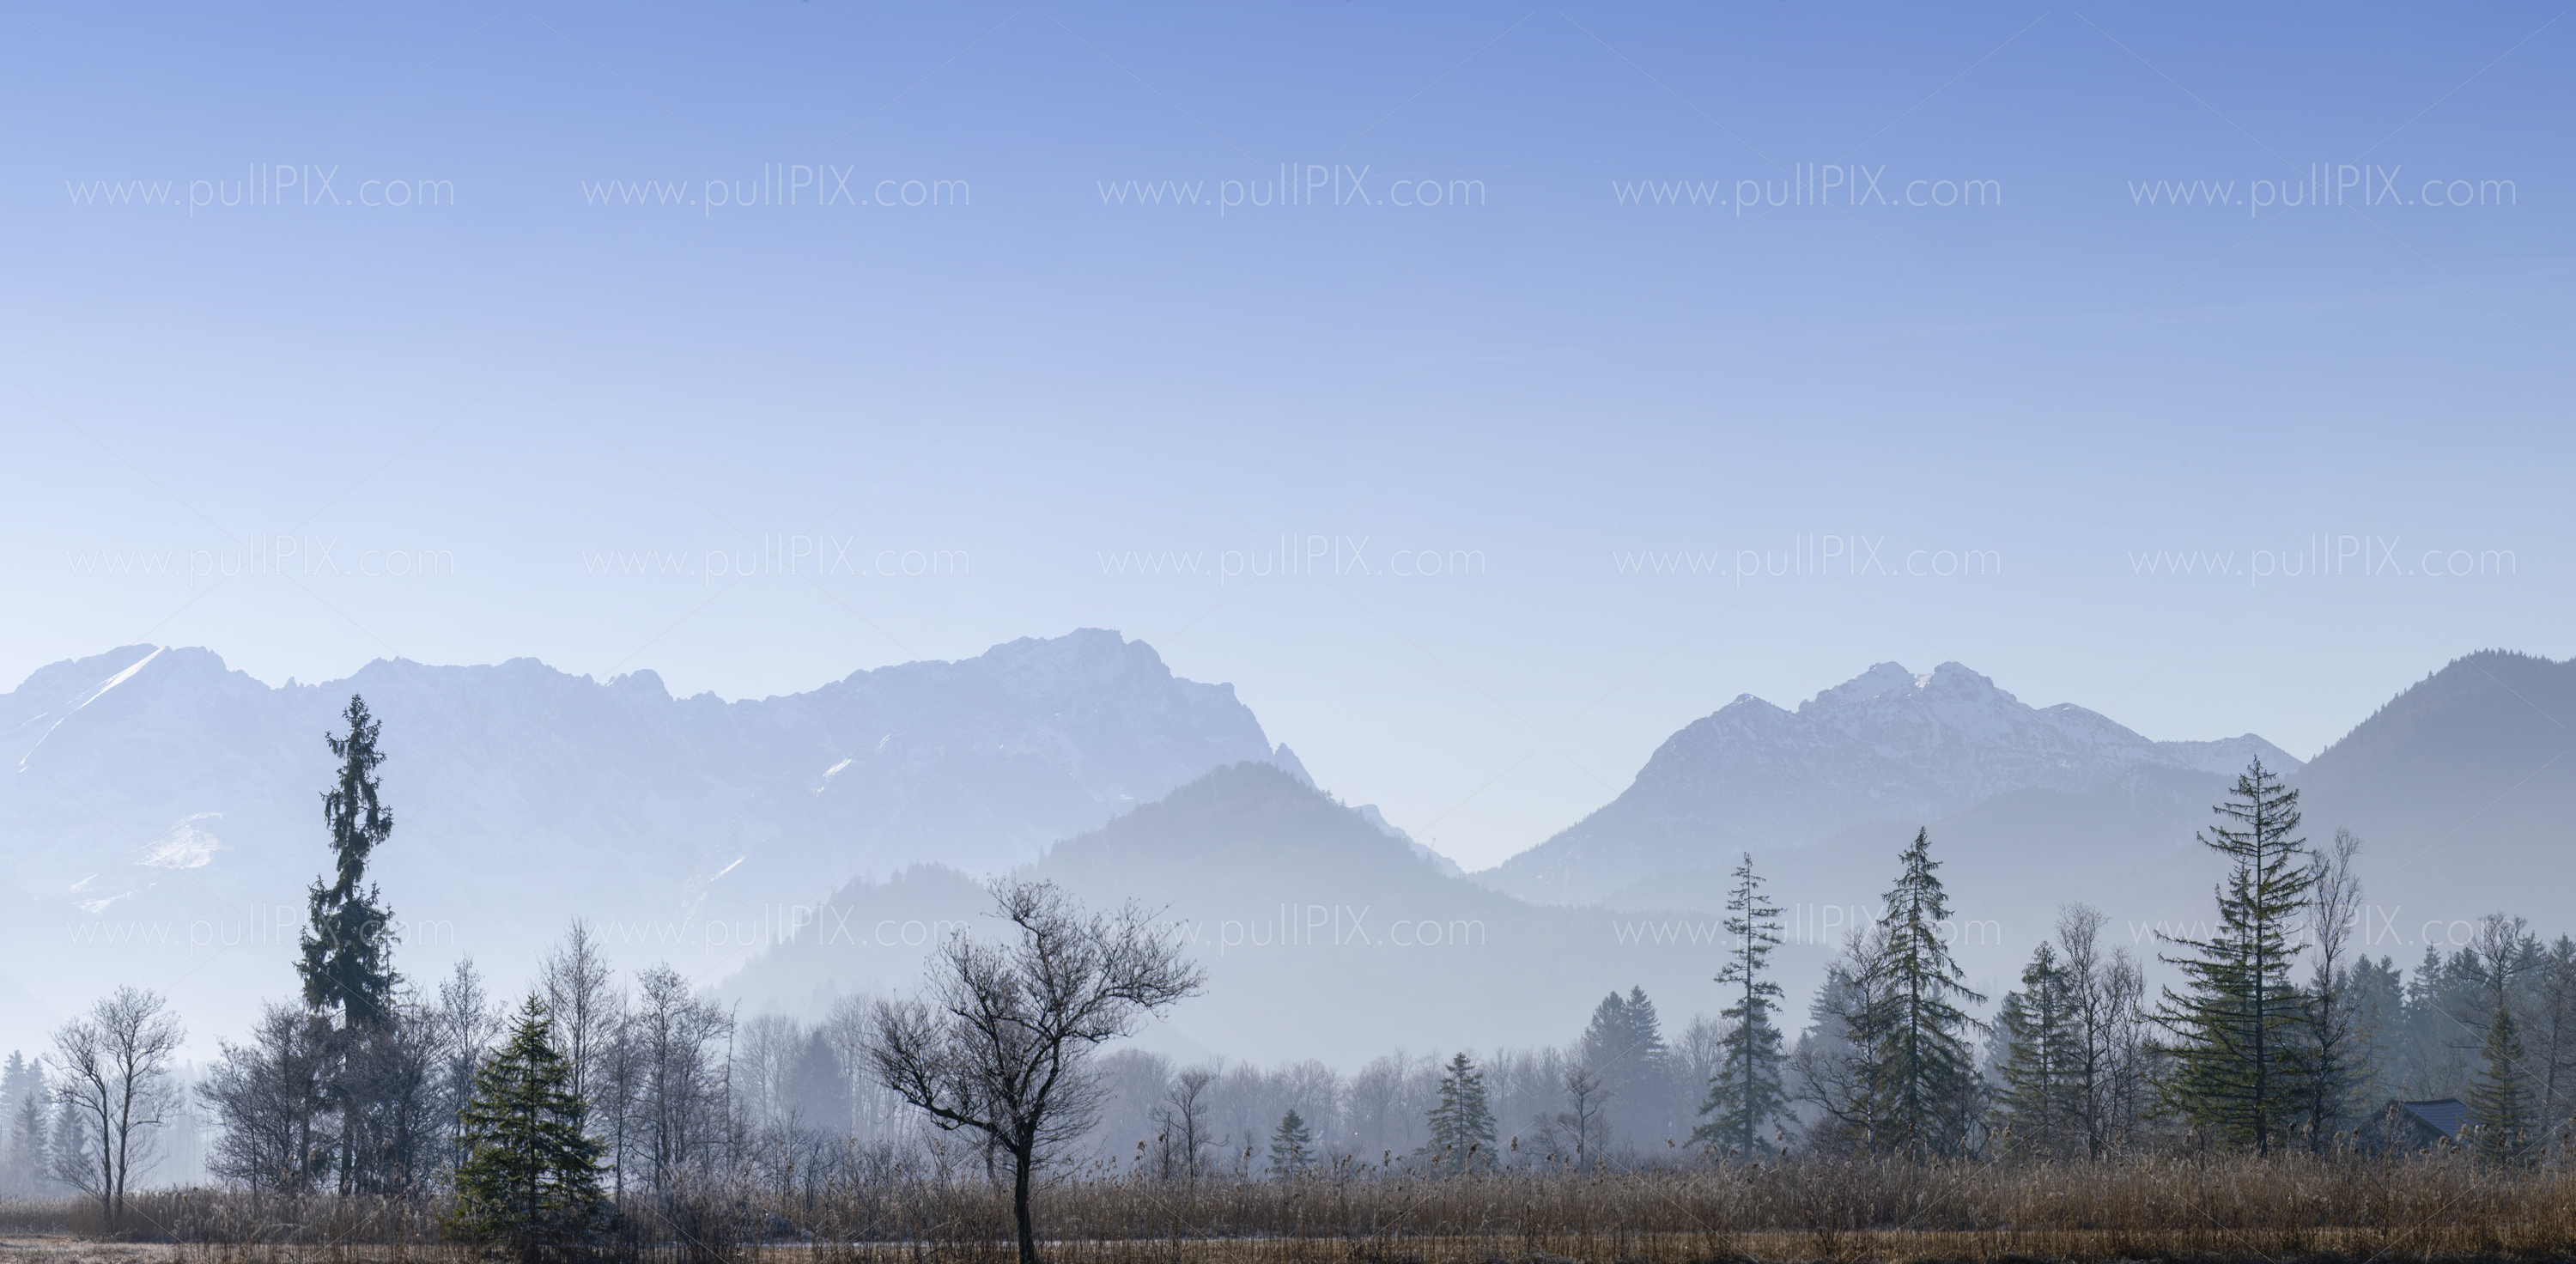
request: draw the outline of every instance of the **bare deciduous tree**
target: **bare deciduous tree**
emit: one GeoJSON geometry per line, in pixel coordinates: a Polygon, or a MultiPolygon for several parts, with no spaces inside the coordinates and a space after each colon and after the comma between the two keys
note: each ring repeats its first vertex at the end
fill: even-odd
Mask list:
{"type": "Polygon", "coordinates": [[[2152,1115],[2154,1085],[2166,1068],[2150,1037],[2151,1018],[2145,1007],[2146,986],[2141,961],[2125,947],[2116,947],[2102,975],[2106,1022],[2106,1046],[2110,1052],[2105,1108],[2106,1130],[2116,1143],[2138,1134],[2152,1115]]]}
{"type": "Polygon", "coordinates": [[[392,999],[383,1018],[353,1032],[343,1030],[337,1076],[344,1161],[343,1190],[397,1194],[421,1187],[444,1156],[448,1107],[441,1082],[441,1016],[415,992],[407,990],[392,999]]]}
{"type": "Polygon", "coordinates": [[[213,1175],[279,1192],[306,1192],[328,1165],[327,1085],[330,1033],[327,1019],[304,1007],[269,1004],[246,1044],[221,1043],[219,1058],[198,1091],[221,1127],[207,1161],[213,1175]]]}
{"type": "Polygon", "coordinates": [[[695,996],[686,977],[663,965],[639,975],[639,1004],[627,1023],[626,1074],[630,1080],[631,1142],[642,1150],[654,1189],[666,1190],[681,1171],[707,1158],[723,1138],[731,1108],[726,1047],[734,1033],[734,1019],[726,1009],[695,996]]]}
{"type": "Polygon", "coordinates": [[[548,952],[541,965],[540,976],[556,1040],[570,1065],[573,1093],[582,1099],[586,1113],[596,1113],[597,1100],[602,1091],[603,1064],[622,1006],[614,988],[613,974],[587,921],[574,919],[561,946],[548,952]]]}
{"type": "Polygon", "coordinates": [[[880,1079],[943,1130],[971,1130],[1009,1154],[1013,1172],[1013,1201],[1021,1264],[1037,1264],[1036,1238],[1029,1202],[1031,1175],[1042,1158],[1083,1132],[1097,1102],[1087,1056],[1102,1043],[1131,1034],[1142,1016],[1159,1013],[1201,989],[1204,974],[1169,936],[1158,934],[1143,910],[1133,902],[1114,914],[1088,914],[1054,884],[1004,879],[992,886],[997,916],[1011,928],[992,942],[955,934],[933,954],[923,997],[877,1004],[866,1051],[880,1079]]]}
{"type": "Polygon", "coordinates": [[[438,986],[438,1002],[432,1015],[443,1132],[447,1150],[446,1161],[451,1167],[465,1163],[471,1150],[460,1112],[471,1099],[473,1085],[481,1064],[503,1029],[502,1015],[488,994],[471,957],[458,961],[449,978],[438,986]]]}
{"type": "Polygon", "coordinates": [[[1585,1062],[1577,1059],[1564,1073],[1562,1084],[1570,1110],[1555,1115],[1552,1123],[1566,1130],[1565,1144],[1571,1144],[1575,1169],[1579,1172],[1589,1171],[1599,1163],[1609,1143],[1606,1109],[1610,1094],[1595,1071],[1585,1062]]]}
{"type": "Polygon", "coordinates": [[[2315,877],[2310,896],[2310,941],[2317,953],[2308,1017],[2313,1047],[2309,1052],[2309,1143],[2312,1149],[2327,1149],[2340,1123],[2354,1112],[2356,1096],[2372,1072],[2363,1062],[2367,1036],[2360,1030],[2352,988],[2351,939],[2361,913],[2363,892],[2355,866],[2363,841],[2348,829],[2337,829],[2331,847],[2318,853],[2313,863],[2315,877]]]}
{"type": "Polygon", "coordinates": [[[185,1032],[160,995],[128,986],[97,1002],[88,1014],[56,1031],[53,1073],[57,1098],[97,1147],[76,1170],[82,1192],[99,1199],[112,1229],[121,1222],[128,1180],[135,1165],[151,1160],[154,1136],[164,1109],[177,1104],[170,1064],[185,1032]]]}
{"type": "Polygon", "coordinates": [[[1206,1068],[1193,1068],[1179,1073],[1151,1114],[1159,1130],[1158,1164],[1162,1180],[1195,1179],[1201,1174],[1209,1141],[1207,1118],[1209,1112],[1208,1089],[1217,1076],[1206,1068]]]}
{"type": "Polygon", "coordinates": [[[1824,1153],[1877,1153],[1882,1143],[1884,1067],[1878,1048],[1887,1018],[1887,979],[1882,965],[1888,949],[1883,927],[1852,930],[1840,957],[1829,966],[1827,978],[1812,1007],[1813,1026],[1799,1041],[1789,1063],[1797,1099],[1818,1107],[1818,1116],[1805,1128],[1808,1148],[1824,1153]]]}

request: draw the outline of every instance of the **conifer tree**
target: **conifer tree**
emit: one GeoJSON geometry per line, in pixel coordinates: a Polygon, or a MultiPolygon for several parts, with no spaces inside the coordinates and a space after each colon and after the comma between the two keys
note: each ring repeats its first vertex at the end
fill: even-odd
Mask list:
{"type": "Polygon", "coordinates": [[[2228,800],[2213,808],[2223,821],[2200,835],[2200,841],[2231,859],[2231,873],[2217,893],[2219,924],[2207,940],[2159,935],[2188,954],[2164,959],[2184,973],[2186,992],[2167,991],[2157,1021],[2174,1040],[2168,1049],[2179,1065],[2168,1087],[2169,1105],[2194,1122],[2211,1126],[2232,1142],[2267,1155],[2302,1111],[2306,1087],[2300,1064],[2307,1005],[2289,975],[2297,946],[2291,941],[2316,878],[2299,827],[2298,791],[2284,787],[2257,757],[2240,776],[2228,800]]]}
{"type": "Polygon", "coordinates": [[[1750,852],[1744,852],[1736,870],[1723,925],[1729,940],[1728,957],[1714,981],[1729,986],[1730,1004],[1720,1015],[1734,1024],[1720,1042],[1720,1067],[1710,1080],[1700,1114],[1710,1118],[1691,1135],[1693,1145],[1751,1152],[1761,1147],[1760,1127],[1781,1112],[1786,1104],[1781,1082],[1782,1034],[1771,1022],[1771,1009],[1782,997],[1780,985],[1766,973],[1770,954],[1781,941],[1780,909],[1763,897],[1750,852]]]}
{"type": "Polygon", "coordinates": [[[1888,892],[1883,953],[1879,962],[1883,980],[1880,1063],[1883,1100],[1881,1143],[1891,1151],[1921,1155],[1957,1153],[1967,1147],[1977,1091],[1975,1060],[1964,1034],[1980,1025],[1959,1003],[1982,1004],[1987,998],[1966,986],[1964,970],[1951,955],[1949,938],[1953,931],[1946,893],[1935,872],[1941,863],[1929,857],[1928,830],[1918,830],[1918,836],[1900,856],[1901,872],[1896,885],[1888,892]]]}
{"type": "Polygon", "coordinates": [[[1668,1132],[1675,1122],[1671,1099],[1671,1055],[1661,1033],[1657,1008],[1641,987],[1634,986],[1626,996],[1611,991],[1597,1006],[1581,1038],[1582,1060],[1598,1076],[1602,1099],[1611,1118],[1611,1130],[1643,1138],[1668,1132]]]}
{"type": "Polygon", "coordinates": [[[342,760],[333,788],[323,794],[324,818],[335,863],[329,883],[317,879],[308,892],[309,926],[301,933],[299,970],[308,1007],[340,1014],[344,1029],[372,1026],[392,1017],[391,997],[398,980],[386,958],[386,932],[391,919],[375,886],[363,882],[371,851],[386,841],[395,825],[392,812],[382,804],[376,767],[384,760],[376,745],[380,728],[360,696],[353,695],[342,716],[350,725],[347,737],[324,735],[332,754],[342,760]]]}
{"type": "Polygon", "coordinates": [[[403,1138],[413,1131],[400,1103],[383,1102],[384,1090],[405,1077],[398,1071],[390,1080],[382,1072],[400,1067],[406,1053],[395,994],[401,981],[389,962],[391,914],[365,876],[371,853],[391,836],[395,819],[381,799],[379,725],[359,695],[353,695],[340,716],[349,726],[345,737],[325,733],[325,743],[340,762],[331,787],[322,794],[323,814],[333,858],[331,872],[308,889],[308,925],[300,935],[298,968],[306,1005],[326,1021],[321,1074],[324,1096],[337,1120],[336,1161],[339,1192],[382,1191],[407,1181],[403,1138]]]}
{"type": "Polygon", "coordinates": [[[45,1133],[44,1100],[49,1094],[40,1064],[13,1050],[0,1074],[0,1125],[5,1125],[6,1143],[0,1150],[0,1194],[30,1196],[37,1192],[44,1165],[45,1133]]]}
{"type": "Polygon", "coordinates": [[[31,1094],[42,1094],[43,1075],[40,1063],[26,1058],[23,1053],[12,1050],[4,1064],[0,1064],[0,1103],[12,1108],[22,1099],[31,1094]]]}
{"type": "Polygon", "coordinates": [[[19,1101],[13,1114],[5,1162],[7,1192],[20,1196],[32,1196],[39,1192],[47,1176],[46,1159],[48,1152],[47,1126],[41,1092],[31,1092],[19,1101]]]}
{"type": "Polygon", "coordinates": [[[529,1262],[577,1254],[606,1227],[609,1210],[600,1188],[601,1143],[584,1130],[584,1105],[571,1089],[569,1064],[553,1046],[545,1004],[532,992],[513,1022],[508,1042],[477,1070],[473,1100],[463,1112],[468,1158],[456,1171],[452,1229],[469,1240],[500,1246],[529,1262]]]}
{"type": "Polygon", "coordinates": [[[2017,1146],[2044,1155],[2065,1156],[2080,1129],[2084,1105],[2077,1074],[2080,1059],[2079,1036],[2074,1023],[2073,982],[2059,963],[2051,944],[2041,943],[2021,976],[2022,990],[2006,995],[1996,1024],[2003,1049],[1996,1068],[2002,1087],[1999,1097],[2017,1146]]]}
{"type": "Polygon", "coordinates": [[[1488,1100],[1483,1074],[1465,1051],[1455,1054],[1444,1071],[1439,1088],[1439,1101],[1428,1114],[1429,1139],[1417,1153],[1431,1159],[1435,1168],[1456,1173],[1495,1167],[1496,1121],[1488,1100]]]}
{"type": "Polygon", "coordinates": [[[1269,1163],[1272,1171],[1283,1175],[1304,1171],[1313,1161],[1311,1131],[1296,1109],[1289,1108],[1274,1131],[1269,1150],[1269,1163]]]}
{"type": "Polygon", "coordinates": [[[2482,1155],[2499,1162],[2521,1162],[2536,1152],[2535,1114],[2527,1081],[2526,1052],[2510,1005],[2498,1005],[2481,1046],[2486,1066],[2469,1092],[2470,1119],[2476,1127],[2477,1146],[2482,1155]]]}
{"type": "Polygon", "coordinates": [[[44,1174],[51,1181],[80,1190],[91,1180],[98,1161],[92,1147],[92,1141],[76,1103],[57,1093],[55,1119],[45,1131],[44,1174]]]}
{"type": "Polygon", "coordinates": [[[1672,1051],[1662,1034],[1657,1007],[1640,986],[1633,985],[1624,1005],[1630,1053],[1623,1064],[1627,1071],[1625,1086],[1628,1099],[1623,1105],[1613,1096],[1611,1111],[1622,1116],[1631,1135],[1646,1143],[1661,1135],[1669,1142],[1677,1131],[1687,1135],[1688,1094],[1676,1092],[1672,1051]]]}
{"type": "Polygon", "coordinates": [[[2475,1002],[2473,985],[2429,942],[2417,964],[2404,972],[2403,993],[2390,1043],[2394,1048],[2394,1090],[2384,1096],[2425,1099],[2460,1096],[2476,1072],[2467,1055],[2475,1049],[2474,1037],[2464,1049],[2460,1042],[2463,1027],[2492,1010],[2475,1002]]]}

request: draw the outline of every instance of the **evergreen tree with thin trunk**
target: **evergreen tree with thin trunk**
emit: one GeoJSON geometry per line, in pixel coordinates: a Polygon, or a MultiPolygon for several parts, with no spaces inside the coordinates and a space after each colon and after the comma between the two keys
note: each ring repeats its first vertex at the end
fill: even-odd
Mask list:
{"type": "Polygon", "coordinates": [[[2497,1162],[2521,1162],[2531,1157],[2538,1148],[2535,1113],[2527,1079],[2526,1052],[2510,1005],[2498,1005],[2490,1022],[2482,1046],[2485,1066],[2469,1093],[2470,1121],[2475,1125],[2477,1150],[2484,1156],[2497,1162]]]}
{"type": "Polygon", "coordinates": [[[2041,943],[2021,976],[2022,990],[2006,995],[1996,1024],[2002,1049],[1996,1070],[2002,1087],[1998,1097],[2016,1150],[2055,1158],[2090,1151],[2085,1139],[2080,1037],[2075,1020],[2076,982],[2061,965],[2051,944],[2041,943]]]}
{"type": "Polygon", "coordinates": [[[340,1014],[344,1029],[367,1026],[386,1021],[392,1014],[391,998],[399,980],[387,960],[386,943],[390,917],[375,886],[365,883],[366,866],[374,849],[387,841],[394,826],[393,815],[380,799],[381,782],[374,772],[384,757],[376,747],[381,724],[372,717],[361,696],[353,695],[341,717],[350,725],[346,737],[324,735],[332,754],[342,760],[333,787],[323,795],[324,818],[334,862],[330,881],[317,880],[308,891],[309,926],[301,933],[299,970],[308,1007],[340,1014]]]}
{"type": "Polygon", "coordinates": [[[1736,870],[1723,925],[1730,942],[1728,957],[1714,981],[1729,987],[1730,1003],[1720,1016],[1734,1023],[1720,1042],[1721,1064],[1710,1080],[1700,1114],[1709,1118],[1693,1132],[1692,1144],[1710,1149],[1731,1149],[1749,1153],[1763,1148],[1759,1129],[1783,1111],[1786,1103],[1781,1081],[1782,1033],[1771,1023],[1771,1010],[1782,998],[1781,986],[1767,972],[1769,956],[1781,941],[1780,909],[1764,898],[1750,851],[1744,853],[1736,870]]]}
{"type": "Polygon", "coordinates": [[[1981,1026],[1960,1004],[1983,1004],[1987,998],[1967,987],[1965,972],[1951,954],[1952,912],[1929,851],[1928,830],[1918,830],[1917,838],[1900,854],[1901,876],[1887,895],[1882,958],[1884,1019],[1875,1024],[1881,1034],[1882,1144],[1891,1151],[1921,1156],[1955,1154],[1968,1148],[1978,1089],[1975,1059],[1965,1034],[1981,1026]]]}
{"type": "Polygon", "coordinates": [[[2166,1048],[2178,1065],[2167,1086],[2168,1106],[2195,1123],[2211,1127],[2227,1140],[2265,1156],[2281,1143],[2283,1134],[2304,1112],[2310,1093],[2302,1040],[2308,1019],[2307,1003],[2289,974],[2298,948],[2292,939],[2317,877],[2299,829],[2298,791],[2286,787],[2256,758],[2240,776],[2228,800],[2214,807],[2222,822],[2199,835],[2201,842],[2231,859],[2231,873],[2216,893],[2219,923],[2207,940],[2158,935],[2186,953],[2162,958],[2182,971],[2185,991],[2168,990],[2156,1020],[2172,1039],[2166,1048]]]}
{"type": "Polygon", "coordinates": [[[333,1023],[325,1041],[323,1082],[338,1125],[336,1165],[340,1192],[381,1191],[397,1178],[388,1168],[376,1092],[383,1078],[370,1070],[402,1059],[394,993],[401,980],[389,963],[390,916],[376,887],[364,881],[370,854],[390,837],[395,819],[381,799],[381,783],[375,771],[385,758],[377,747],[380,725],[357,694],[340,715],[349,726],[346,736],[325,735],[325,743],[340,762],[333,785],[321,797],[334,863],[328,879],[317,879],[308,890],[308,925],[300,935],[298,968],[307,1006],[333,1023]]]}
{"type": "Polygon", "coordinates": [[[1283,1116],[1273,1133],[1269,1151],[1269,1166],[1274,1173],[1286,1175],[1302,1172],[1312,1164],[1313,1156],[1311,1131],[1297,1111],[1291,1108],[1283,1116]]]}
{"type": "Polygon", "coordinates": [[[515,1017],[507,1043],[477,1070],[473,1100],[462,1113],[469,1156],[456,1172],[451,1229],[468,1240],[500,1246],[527,1262],[578,1255],[607,1227],[609,1208],[600,1188],[601,1143],[585,1133],[584,1104],[572,1090],[570,1065],[553,1046],[545,1003],[532,992],[515,1017]]]}
{"type": "Polygon", "coordinates": [[[1429,1139],[1418,1153],[1430,1159],[1435,1169],[1456,1173],[1495,1167],[1496,1120],[1489,1103],[1483,1074],[1465,1051],[1455,1054],[1445,1069],[1439,1085],[1439,1101],[1428,1114],[1429,1139]]]}

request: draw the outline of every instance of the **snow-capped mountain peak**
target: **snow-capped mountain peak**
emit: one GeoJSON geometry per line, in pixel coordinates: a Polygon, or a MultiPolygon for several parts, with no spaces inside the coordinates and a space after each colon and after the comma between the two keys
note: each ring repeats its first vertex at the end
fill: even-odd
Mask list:
{"type": "Polygon", "coordinates": [[[1910,672],[1900,664],[1887,662],[1877,664],[1851,680],[1820,692],[1799,706],[1799,714],[1820,713],[1862,703],[1894,693],[1921,690],[1932,678],[1910,672]]]}
{"type": "Polygon", "coordinates": [[[22,891],[54,891],[94,873],[103,899],[177,873],[242,908],[294,898],[325,859],[314,798],[331,770],[322,737],[352,693],[362,693],[383,725],[385,791],[404,825],[379,859],[388,883],[410,892],[409,912],[508,927],[509,935],[549,933],[557,915],[478,894],[494,871],[535,900],[581,889],[590,912],[659,916],[679,906],[684,875],[730,862],[769,899],[808,897],[857,874],[935,860],[973,872],[1001,870],[1218,767],[1253,759],[1302,770],[1226,686],[1177,679],[1148,644],[1089,628],[1060,638],[1015,640],[974,658],[879,667],[801,694],[726,702],[709,695],[678,700],[649,668],[594,681],[524,658],[484,667],[376,660],[343,681],[270,688],[204,649],[134,646],[38,669],[0,705],[0,872],[22,891]]]}
{"type": "Polygon", "coordinates": [[[1504,889],[1536,898],[1583,898],[1659,871],[1698,864],[1735,849],[1806,844],[1865,821],[1932,821],[2005,793],[2030,789],[2080,795],[2152,771],[2231,775],[2255,755],[2286,774],[2300,762],[2254,735],[2209,742],[2155,742],[2079,705],[2032,708],[1979,672],[1953,661],[1921,674],[1885,661],[1787,711],[1747,694],[1675,733],[1652,756],[1627,791],[1588,819],[1502,865],[1493,878],[1504,889]]]}

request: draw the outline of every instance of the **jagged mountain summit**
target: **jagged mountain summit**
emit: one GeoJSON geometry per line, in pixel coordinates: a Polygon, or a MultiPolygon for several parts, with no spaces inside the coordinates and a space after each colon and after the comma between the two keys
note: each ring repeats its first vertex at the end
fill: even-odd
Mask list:
{"type": "Polygon", "coordinates": [[[495,859],[530,860],[544,840],[630,868],[659,861],[768,871],[763,879],[823,886],[933,858],[974,873],[1029,861],[1049,842],[1094,827],[1133,803],[1153,800],[1213,767],[1246,760],[1277,761],[1304,775],[1292,752],[1272,746],[1231,687],[1177,679],[1147,644],[1089,629],[1051,640],[1021,639],[960,662],[918,662],[859,672],[806,693],[726,703],[709,694],[678,700],[650,670],[593,682],[524,658],[489,667],[442,667],[379,659],[345,681],[269,688],[204,650],[136,646],[42,669],[0,700],[0,752],[17,774],[0,787],[0,829],[22,877],[39,885],[138,845],[160,855],[183,830],[196,868],[231,857],[288,863],[299,887],[318,856],[312,802],[330,767],[320,737],[351,693],[363,693],[385,725],[388,797],[402,811],[403,832],[382,863],[441,853],[443,865],[484,855],[456,849],[486,835],[495,859]]]}
{"type": "Polygon", "coordinates": [[[1895,663],[1882,663],[1788,711],[1747,694],[1675,733],[1655,752],[1627,790],[1582,821],[1483,875],[1495,887],[1533,900],[1585,902],[1652,875],[1707,867],[1743,849],[1810,845],[1867,822],[1921,823],[1944,818],[2000,795],[2029,789],[2081,795],[2158,771],[2229,775],[2256,756],[2288,773],[2301,762],[2255,734],[2214,741],[2156,742],[2079,705],[2033,708],[1955,661],[1920,676],[1895,663]]]}
{"type": "MultiPolygon", "coordinates": [[[[0,703],[0,889],[45,944],[21,944],[15,961],[44,960],[69,920],[109,919],[157,935],[291,948],[306,886],[328,861],[317,799],[333,768],[322,738],[355,692],[383,722],[384,784],[399,827],[372,867],[402,922],[428,924],[427,947],[514,963],[576,916],[631,921],[750,916],[772,902],[814,899],[853,877],[933,860],[976,874],[1029,862],[1050,842],[1090,830],[1217,767],[1260,760],[1306,775],[1228,686],[1178,679],[1148,645],[1097,629],[1049,639],[1020,639],[959,662],[917,662],[858,672],[805,693],[728,702],[709,694],[676,699],[649,670],[593,681],[524,658],[482,667],[376,660],[343,681],[273,687],[232,669],[208,649],[132,646],[39,669],[0,703]]],[[[65,1008],[114,979],[80,977],[65,971],[65,1008]]]]}
{"type": "MultiPolygon", "coordinates": [[[[1955,909],[1955,950],[1976,989],[2000,997],[2072,900],[2106,915],[2106,942],[2154,962],[2158,933],[2204,933],[2225,858],[2192,841],[2247,760],[2260,756],[2300,789],[2312,845],[2348,826],[2366,837],[2361,948],[2407,960],[2431,941],[2455,949],[2480,915],[2576,883],[2576,854],[2562,844],[2576,798],[2576,663],[2485,653],[2454,663],[2408,690],[2306,765],[2259,737],[2156,743],[2082,707],[2031,708],[1955,663],[1923,676],[1886,664],[1791,711],[1744,698],[1672,738],[1624,799],[1559,837],[1592,845],[1607,874],[1638,873],[1583,908],[1561,898],[1536,905],[1448,873],[1365,805],[1351,806],[1260,765],[1225,768],[1053,850],[1032,869],[1103,905],[1136,898],[1185,933],[1218,983],[1175,1014],[1159,1050],[1180,1058],[1319,1056],[1349,1065],[1393,1043],[1508,1044],[1561,1038],[1562,1023],[1613,987],[1643,986],[1672,1016],[1723,1005],[1709,983],[1737,851],[1767,843],[1747,821],[1786,819],[1824,832],[1755,854],[1766,892],[1785,911],[1778,969],[1798,1015],[1845,931],[1876,915],[1905,843],[1927,826],[1955,909]],[[1703,841],[1725,827],[1746,841],[1729,847],[1703,841]]],[[[986,896],[962,876],[925,868],[892,883],[852,883],[819,933],[758,955],[723,988],[749,1008],[802,1006],[817,1014],[834,996],[908,988],[936,927],[969,924],[986,896]]],[[[2532,909],[2544,935],[2565,924],[2545,903],[2532,909]]]]}

